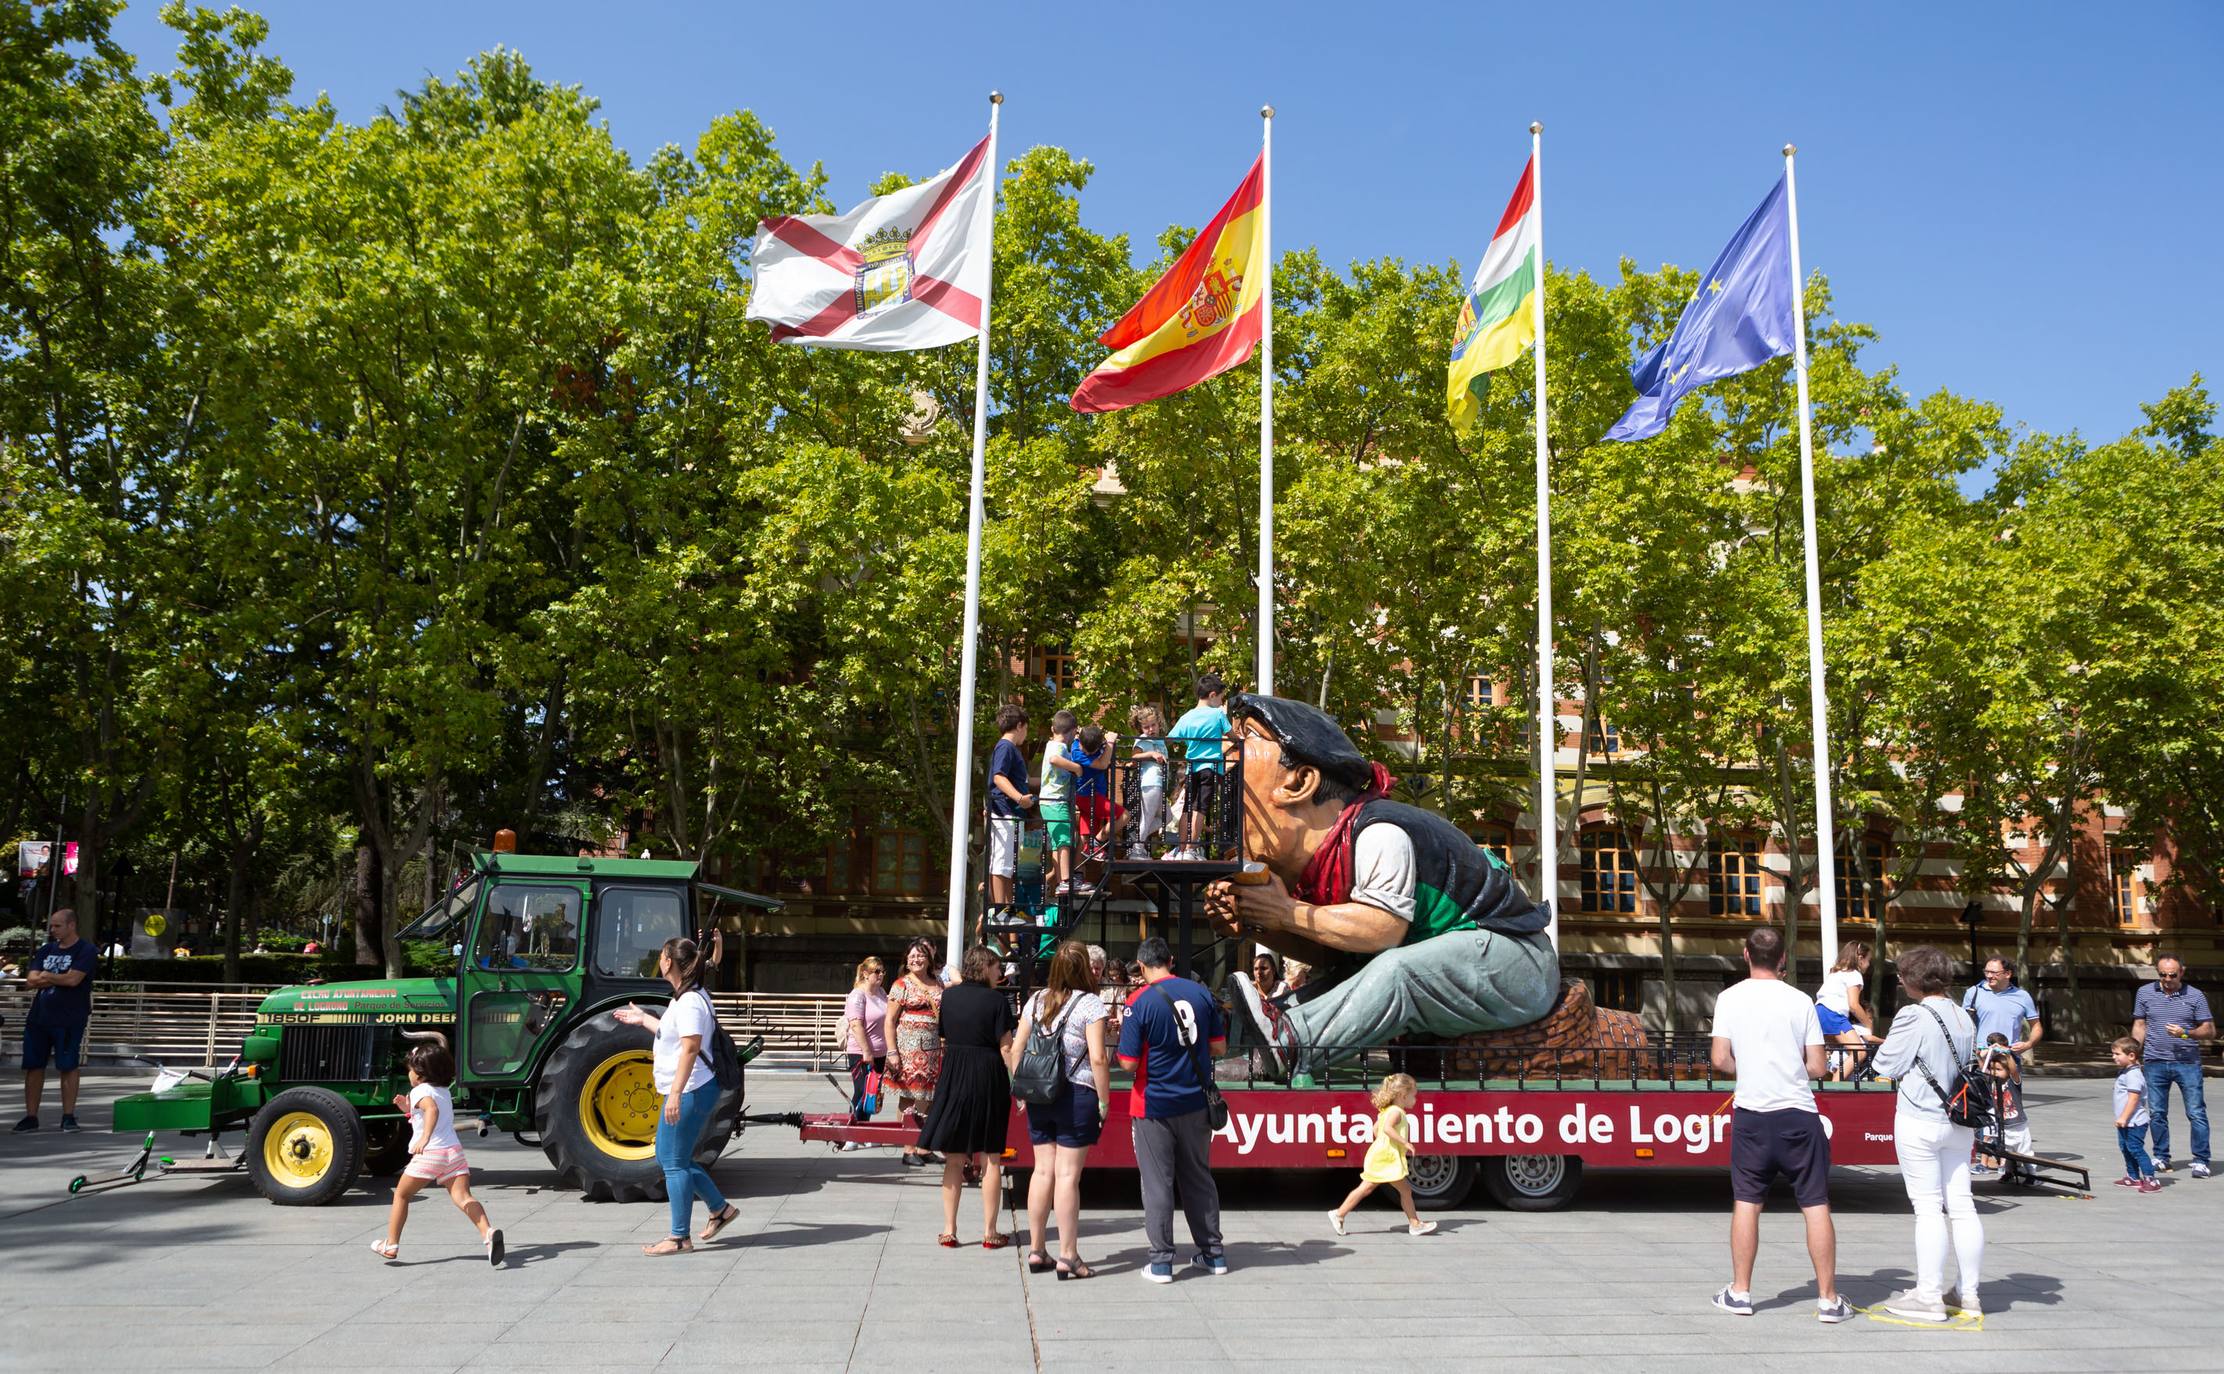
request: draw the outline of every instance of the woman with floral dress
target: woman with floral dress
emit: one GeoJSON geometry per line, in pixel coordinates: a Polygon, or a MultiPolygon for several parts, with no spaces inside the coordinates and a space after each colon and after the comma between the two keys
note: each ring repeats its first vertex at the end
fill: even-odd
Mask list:
{"type": "MultiPolygon", "coordinates": [[[[924,939],[916,939],[906,948],[905,970],[889,993],[885,1027],[890,1054],[886,1077],[897,1091],[899,1111],[910,1108],[923,1118],[928,1115],[944,1056],[938,1022],[943,989],[932,944],[924,939]]],[[[909,1168],[944,1162],[941,1157],[914,1145],[906,1145],[904,1161],[909,1168]]]]}

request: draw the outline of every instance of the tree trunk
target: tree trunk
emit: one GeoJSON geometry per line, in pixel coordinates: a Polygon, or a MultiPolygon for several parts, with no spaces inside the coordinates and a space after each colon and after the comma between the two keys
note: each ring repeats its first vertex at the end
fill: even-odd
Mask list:
{"type": "Polygon", "coordinates": [[[250,886],[249,871],[261,839],[263,820],[258,816],[246,832],[236,839],[230,849],[224,913],[224,980],[230,984],[244,981],[241,975],[242,924],[250,886]]]}
{"type": "Polygon", "coordinates": [[[376,892],[379,868],[374,848],[367,842],[359,842],[356,848],[352,893],[354,909],[354,963],[360,966],[379,966],[383,961],[383,935],[376,892]]]}

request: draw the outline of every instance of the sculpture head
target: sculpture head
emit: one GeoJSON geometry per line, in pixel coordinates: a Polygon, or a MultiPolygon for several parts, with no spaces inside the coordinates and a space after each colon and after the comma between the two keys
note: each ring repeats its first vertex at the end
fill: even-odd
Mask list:
{"type": "Polygon", "coordinates": [[[1376,771],[1331,716],[1304,701],[1238,692],[1228,702],[1234,745],[1240,751],[1245,833],[1249,855],[1292,882],[1346,805],[1366,794],[1376,771]]]}

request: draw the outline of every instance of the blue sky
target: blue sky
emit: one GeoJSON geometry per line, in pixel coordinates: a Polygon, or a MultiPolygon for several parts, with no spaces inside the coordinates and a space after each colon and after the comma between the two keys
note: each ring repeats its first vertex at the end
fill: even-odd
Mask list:
{"type": "MultiPolygon", "coordinates": [[[[1004,149],[1059,143],[1096,164],[1082,213],[1097,230],[1128,233],[1144,256],[1161,227],[1208,219],[1256,153],[1259,104],[1274,104],[1276,247],[1316,244],[1332,263],[1378,257],[1474,264],[1526,155],[1528,121],[1545,121],[1546,252],[1558,264],[1612,277],[1619,257],[1703,267],[1780,174],[1782,143],[1797,143],[1804,263],[1830,275],[1840,313],[1881,329],[1871,360],[1895,363],[1913,393],[1944,387],[2001,404],[2013,422],[2105,440],[2140,422],[2137,406],[2197,371],[2224,385],[2224,5],[2210,3],[1753,5],[1160,4],[774,5],[383,0],[380,5],[264,0],[273,50],[295,70],[299,96],[326,90],[347,118],[368,118],[395,93],[499,43],[521,50],[545,78],[584,85],[634,153],[692,139],[718,112],[749,107],[773,128],[791,162],[824,161],[836,202],[850,203],[880,171],[933,172],[980,136],[990,87],[1005,91],[1004,149]]],[[[120,18],[121,38],[160,70],[172,51],[150,0],[120,18]]]]}

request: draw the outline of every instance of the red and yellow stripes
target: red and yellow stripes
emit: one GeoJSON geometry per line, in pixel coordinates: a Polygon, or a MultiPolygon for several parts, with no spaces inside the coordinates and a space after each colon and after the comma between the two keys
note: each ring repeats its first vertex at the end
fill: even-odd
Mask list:
{"type": "Polygon", "coordinates": [[[1115,351],[1077,387],[1069,403],[1076,412],[1093,413],[1124,409],[1180,391],[1247,361],[1260,341],[1263,243],[1261,207],[1264,173],[1262,156],[1233,195],[1169,271],[1135,306],[1101,336],[1100,342],[1115,351]]]}

